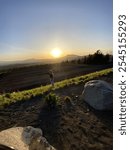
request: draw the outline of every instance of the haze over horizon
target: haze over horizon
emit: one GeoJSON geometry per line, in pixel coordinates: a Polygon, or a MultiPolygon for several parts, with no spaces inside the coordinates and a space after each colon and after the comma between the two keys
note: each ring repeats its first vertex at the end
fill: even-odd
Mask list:
{"type": "Polygon", "coordinates": [[[52,58],[50,54],[51,51],[56,48],[61,49],[62,53],[61,57],[69,54],[86,55],[92,53],[99,49],[105,53],[112,51],[112,43],[113,41],[112,34],[113,22],[112,24],[113,16],[113,7],[112,0],[64,0],[24,0],[20,1],[14,0],[1,0],[0,3],[0,60],[22,60],[32,58],[38,59],[41,58],[52,58]]]}

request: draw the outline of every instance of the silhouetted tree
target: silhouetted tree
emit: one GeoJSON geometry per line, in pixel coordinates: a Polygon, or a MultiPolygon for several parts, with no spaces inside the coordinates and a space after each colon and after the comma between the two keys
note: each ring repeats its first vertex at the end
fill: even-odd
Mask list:
{"type": "Polygon", "coordinates": [[[87,64],[87,56],[85,56],[83,62],[85,64],[87,64]]]}
{"type": "Polygon", "coordinates": [[[74,64],[76,63],[76,60],[70,60],[69,63],[74,64]]]}
{"type": "Polygon", "coordinates": [[[93,63],[96,64],[102,64],[104,61],[104,56],[100,50],[97,50],[95,54],[93,56],[93,63]]]}
{"type": "Polygon", "coordinates": [[[78,59],[77,62],[79,64],[81,64],[81,59],[78,59]]]}
{"type": "Polygon", "coordinates": [[[64,61],[64,63],[70,63],[77,64],[75,63],[80,64],[92,64],[96,65],[97,63],[97,65],[102,64],[100,65],[112,63],[113,58],[112,55],[108,54],[104,55],[101,51],[102,50],[97,50],[94,54],[90,54],[87,56],[81,57],[83,58],[75,59],[70,61],[68,60],[64,61]]]}
{"type": "Polygon", "coordinates": [[[87,64],[92,64],[93,56],[94,55],[89,54],[87,58],[87,64]]]}

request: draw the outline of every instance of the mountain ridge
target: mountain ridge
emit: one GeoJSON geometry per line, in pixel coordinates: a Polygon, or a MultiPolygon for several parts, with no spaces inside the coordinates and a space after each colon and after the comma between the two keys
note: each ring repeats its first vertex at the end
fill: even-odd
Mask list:
{"type": "Polygon", "coordinates": [[[84,56],[81,56],[73,54],[71,54],[58,58],[54,59],[56,58],[41,59],[31,58],[23,60],[7,61],[9,60],[1,61],[0,62],[0,66],[12,65],[17,64],[15,65],[20,64],[22,64],[20,65],[25,64],[37,64],[41,63],[44,64],[59,63],[63,61],[69,60],[70,61],[76,59],[82,58],[84,56]]]}

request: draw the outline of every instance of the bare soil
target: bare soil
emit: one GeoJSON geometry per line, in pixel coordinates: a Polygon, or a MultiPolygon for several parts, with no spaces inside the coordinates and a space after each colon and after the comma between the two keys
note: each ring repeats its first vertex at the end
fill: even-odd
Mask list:
{"type": "MultiPolygon", "coordinates": [[[[49,143],[59,150],[113,150],[113,112],[111,111],[103,112],[105,111],[97,111],[93,109],[84,102],[81,98],[81,94],[83,90],[84,86],[83,84],[80,85],[67,87],[59,90],[55,91],[56,94],[60,96],[61,101],[55,108],[51,109],[45,105],[44,101],[44,97],[38,97],[34,99],[13,104],[1,110],[0,111],[0,131],[11,127],[20,126],[31,126],[41,128],[43,132],[43,135],[48,139],[49,143]],[[72,99],[69,102],[64,100],[67,95],[72,99]]],[[[108,75],[110,76],[106,76],[99,78],[107,81],[112,84],[112,74],[108,75]]]]}

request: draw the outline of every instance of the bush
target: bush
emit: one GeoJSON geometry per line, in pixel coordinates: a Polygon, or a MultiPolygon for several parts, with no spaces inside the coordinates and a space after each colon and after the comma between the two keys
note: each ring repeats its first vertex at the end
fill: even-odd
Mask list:
{"type": "Polygon", "coordinates": [[[46,103],[48,107],[53,108],[57,106],[55,105],[57,105],[59,101],[59,97],[55,94],[53,93],[48,94],[45,98],[45,103],[46,103]]]}

